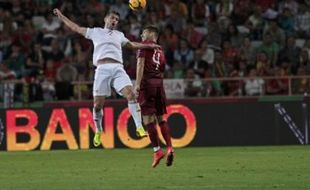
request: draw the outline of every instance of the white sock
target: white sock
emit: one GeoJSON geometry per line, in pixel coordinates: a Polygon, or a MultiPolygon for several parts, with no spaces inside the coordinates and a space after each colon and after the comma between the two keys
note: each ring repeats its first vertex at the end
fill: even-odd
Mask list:
{"type": "Polygon", "coordinates": [[[96,130],[96,134],[97,132],[101,132],[103,131],[102,126],[102,121],[103,113],[102,109],[99,109],[93,108],[93,119],[95,124],[96,130]]]}
{"type": "Polygon", "coordinates": [[[160,150],[160,146],[156,146],[158,147],[153,147],[154,152],[158,152],[156,151],[160,150]]]}
{"type": "Polygon", "coordinates": [[[131,114],[134,120],[136,127],[137,128],[143,127],[142,126],[141,110],[139,104],[133,101],[128,101],[128,107],[129,111],[131,114]]]}

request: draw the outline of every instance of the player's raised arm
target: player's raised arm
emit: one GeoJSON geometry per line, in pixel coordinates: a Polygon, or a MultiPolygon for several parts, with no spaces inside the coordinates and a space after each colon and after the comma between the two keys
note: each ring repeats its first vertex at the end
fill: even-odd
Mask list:
{"type": "Polygon", "coordinates": [[[56,9],[53,10],[53,12],[58,18],[64,22],[66,26],[67,26],[72,30],[84,36],[86,35],[87,28],[79,26],[79,25],[73,22],[65,16],[62,14],[60,10],[56,8],[56,9]]]}
{"type": "Polygon", "coordinates": [[[125,45],[126,48],[135,49],[156,49],[161,48],[161,46],[156,44],[144,44],[136,42],[128,41],[125,45]]]}
{"type": "Polygon", "coordinates": [[[143,75],[144,69],[145,59],[144,57],[140,57],[138,58],[137,59],[136,75],[136,78],[134,91],[137,96],[139,93],[141,83],[143,75]]]}

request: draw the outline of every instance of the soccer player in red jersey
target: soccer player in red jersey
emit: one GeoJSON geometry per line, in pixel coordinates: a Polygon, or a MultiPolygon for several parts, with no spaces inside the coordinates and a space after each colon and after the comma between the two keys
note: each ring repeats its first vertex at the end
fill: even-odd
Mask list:
{"type": "MultiPolygon", "coordinates": [[[[163,51],[160,49],[153,49],[147,50],[143,49],[139,49],[137,53],[137,72],[136,77],[135,90],[134,90],[138,97],[138,102],[140,103],[143,122],[147,128],[149,136],[154,152],[152,167],[156,167],[160,161],[165,155],[159,145],[159,137],[156,128],[156,124],[158,123],[160,127],[162,135],[166,143],[167,147],[167,156],[166,165],[171,166],[173,162],[174,154],[173,148],[171,142],[170,130],[167,123],[168,122],[163,119],[163,115],[166,114],[166,98],[163,83],[163,74],[165,67],[165,57],[163,51]]],[[[147,26],[143,31],[142,36],[142,43],[147,44],[156,44],[158,37],[159,32],[157,28],[152,26],[147,26]]]]}

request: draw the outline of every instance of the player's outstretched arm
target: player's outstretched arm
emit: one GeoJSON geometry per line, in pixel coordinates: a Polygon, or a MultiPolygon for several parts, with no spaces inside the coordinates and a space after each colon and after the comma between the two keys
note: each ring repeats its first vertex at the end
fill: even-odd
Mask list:
{"type": "Polygon", "coordinates": [[[135,49],[156,49],[161,48],[161,46],[156,44],[144,44],[136,42],[132,42],[131,41],[127,42],[125,46],[126,48],[135,49]]]}
{"type": "Polygon", "coordinates": [[[143,57],[139,57],[137,60],[136,74],[136,78],[134,90],[135,94],[138,95],[139,93],[141,81],[143,76],[144,68],[145,58],[143,57]]]}
{"type": "Polygon", "coordinates": [[[85,36],[87,29],[88,28],[82,27],[81,27],[77,24],[73,22],[65,16],[62,14],[60,10],[56,8],[56,9],[53,10],[53,12],[58,18],[64,22],[66,26],[67,26],[72,30],[84,36],[85,36]]]}

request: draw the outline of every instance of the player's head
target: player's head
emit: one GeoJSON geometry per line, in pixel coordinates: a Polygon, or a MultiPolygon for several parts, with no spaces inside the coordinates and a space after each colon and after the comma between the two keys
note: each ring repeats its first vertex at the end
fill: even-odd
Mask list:
{"type": "Polygon", "coordinates": [[[156,42],[158,38],[159,32],[158,28],[154,26],[146,26],[143,31],[141,35],[142,41],[149,40],[156,42]]]}
{"type": "Polygon", "coordinates": [[[119,13],[115,11],[112,11],[108,13],[107,14],[104,19],[105,24],[105,28],[111,29],[115,29],[116,28],[120,18],[120,14],[119,13]]]}

